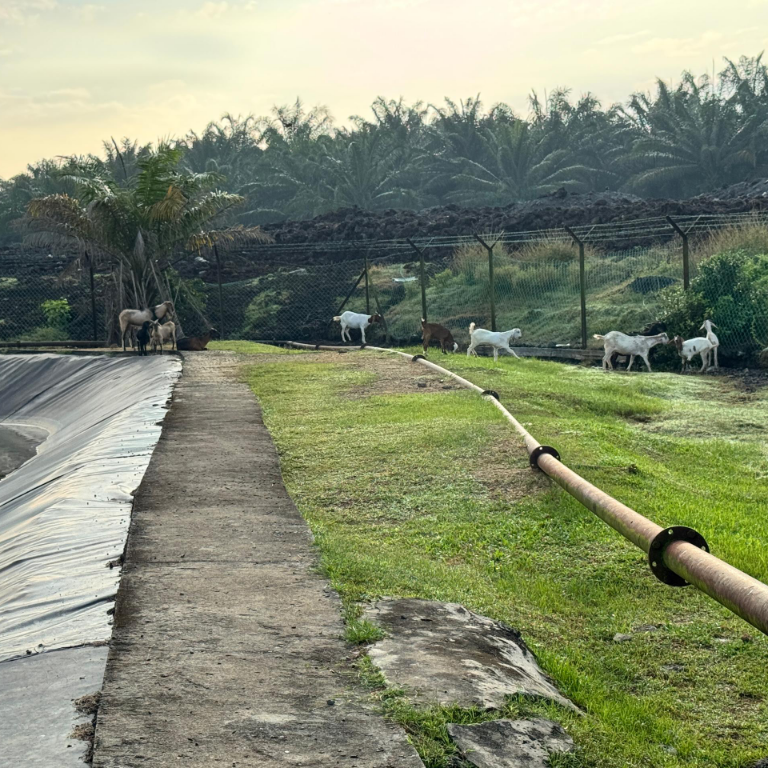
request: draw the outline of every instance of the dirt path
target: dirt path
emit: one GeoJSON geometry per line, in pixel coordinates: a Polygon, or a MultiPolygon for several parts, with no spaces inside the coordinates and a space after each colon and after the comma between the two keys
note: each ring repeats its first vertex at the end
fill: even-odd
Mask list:
{"type": "Polygon", "coordinates": [[[339,599],[315,571],[316,555],[307,526],[284,490],[275,449],[250,389],[236,380],[237,358],[227,353],[186,354],[183,373],[160,441],[136,497],[96,733],[95,768],[145,768],[235,766],[361,766],[373,768],[418,768],[422,764],[401,731],[364,704],[349,662],[350,648],[342,639],[339,599]]]}

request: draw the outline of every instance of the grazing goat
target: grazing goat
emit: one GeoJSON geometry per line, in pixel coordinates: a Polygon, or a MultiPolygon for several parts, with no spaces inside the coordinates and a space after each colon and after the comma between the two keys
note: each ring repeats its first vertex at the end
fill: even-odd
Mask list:
{"type": "Polygon", "coordinates": [[[700,329],[702,330],[706,330],[706,337],[712,345],[712,349],[714,362],[714,368],[715,370],[719,369],[718,354],[719,340],[716,334],[712,331],[712,327],[717,327],[713,322],[707,319],[704,322],[700,329]]]}
{"type": "Polygon", "coordinates": [[[138,354],[146,356],[147,354],[147,345],[150,340],[150,328],[151,324],[149,320],[146,320],[142,325],[137,334],[138,350],[138,354]]]}
{"type": "Polygon", "coordinates": [[[708,366],[709,351],[714,348],[712,343],[708,338],[698,337],[684,341],[680,336],[675,336],[673,340],[676,346],[682,360],[682,364],[681,373],[684,373],[690,366],[691,359],[697,354],[701,355],[702,364],[700,372],[704,372],[708,366]]]}
{"type": "Polygon", "coordinates": [[[176,327],[172,320],[162,325],[159,321],[151,322],[151,342],[152,352],[155,353],[159,345],[161,354],[163,353],[163,345],[164,341],[170,341],[172,346],[172,350],[176,348],[176,327]]]}
{"type": "Polygon", "coordinates": [[[458,349],[458,345],[454,340],[450,331],[443,326],[435,323],[427,323],[425,319],[421,317],[422,335],[424,354],[427,355],[428,347],[431,339],[434,339],[440,343],[441,350],[443,354],[447,354],[447,347],[452,347],[451,351],[456,352],[458,349]]]}
{"type": "MultiPolygon", "coordinates": [[[[122,341],[123,351],[126,351],[126,333],[136,327],[142,327],[145,322],[152,322],[154,319],[161,320],[170,312],[174,311],[173,303],[170,301],[166,301],[154,307],[142,310],[128,309],[122,310],[119,315],[119,321],[122,341]]],[[[131,337],[131,345],[133,348],[133,341],[131,337]]]]}
{"type": "Polygon", "coordinates": [[[366,345],[365,330],[370,324],[380,322],[384,319],[378,314],[369,315],[345,311],[342,315],[333,317],[333,320],[341,323],[341,335],[342,341],[352,341],[349,329],[360,329],[362,344],[366,345]]]}
{"type": "Polygon", "coordinates": [[[612,331],[604,335],[595,334],[594,339],[603,340],[605,352],[602,363],[604,371],[609,368],[613,370],[611,359],[614,353],[630,356],[627,371],[631,369],[636,356],[640,356],[644,361],[649,372],[651,368],[648,358],[650,350],[656,345],[669,343],[669,339],[666,333],[662,333],[652,336],[629,336],[617,331],[612,331]]]}
{"type": "Polygon", "coordinates": [[[522,335],[521,330],[517,328],[504,332],[495,332],[480,328],[476,328],[476,324],[472,322],[469,327],[470,344],[467,350],[467,356],[474,353],[477,357],[476,346],[489,345],[493,347],[494,362],[497,362],[499,349],[504,349],[512,355],[519,359],[519,356],[510,348],[509,343],[511,339],[519,339],[522,335]]]}
{"type": "Polygon", "coordinates": [[[187,337],[180,339],[176,342],[176,349],[182,351],[206,351],[207,345],[216,332],[216,329],[210,328],[207,333],[202,336],[196,337],[187,337]]]}

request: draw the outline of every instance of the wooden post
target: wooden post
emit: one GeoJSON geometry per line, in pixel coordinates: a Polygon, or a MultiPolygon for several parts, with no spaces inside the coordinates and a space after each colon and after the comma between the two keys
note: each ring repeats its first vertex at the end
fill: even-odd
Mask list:
{"type": "Polygon", "coordinates": [[[89,253],[86,250],[85,255],[88,263],[90,282],[90,289],[91,309],[92,319],[93,339],[94,341],[98,340],[96,300],[95,297],[95,285],[93,263],[89,253]]]}
{"type": "Polygon", "coordinates": [[[426,291],[426,281],[424,257],[423,251],[416,246],[410,238],[408,242],[413,249],[418,253],[420,261],[420,278],[421,290],[422,312],[422,316],[425,322],[428,320],[427,312],[426,291]]]}
{"type": "Polygon", "coordinates": [[[683,273],[683,278],[684,290],[688,290],[690,286],[689,251],[688,232],[683,231],[678,225],[670,216],[666,216],[667,221],[682,238],[683,273]]]}
{"type": "Polygon", "coordinates": [[[581,319],[581,344],[583,349],[587,349],[587,321],[586,298],[585,254],[584,244],[569,227],[564,227],[579,247],[579,263],[581,319]]]}
{"type": "Polygon", "coordinates": [[[221,262],[216,242],[213,246],[217,267],[218,292],[219,296],[220,321],[220,327],[219,331],[221,339],[225,339],[225,332],[224,309],[222,284],[221,267],[221,262]]]}
{"type": "Polygon", "coordinates": [[[490,304],[491,320],[491,330],[495,332],[496,330],[495,292],[494,273],[494,267],[493,250],[498,239],[490,246],[476,233],[475,237],[482,246],[486,248],[488,255],[489,281],[490,304]]]}
{"type": "Polygon", "coordinates": [[[366,309],[366,314],[370,315],[370,297],[369,274],[369,265],[368,258],[366,255],[365,262],[365,287],[366,309]]]}

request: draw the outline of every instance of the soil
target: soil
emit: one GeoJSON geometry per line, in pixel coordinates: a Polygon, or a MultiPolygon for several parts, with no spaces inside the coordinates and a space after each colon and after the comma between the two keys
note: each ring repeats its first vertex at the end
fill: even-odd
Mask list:
{"type": "MultiPolygon", "coordinates": [[[[228,254],[222,272],[225,282],[275,271],[276,267],[321,264],[362,258],[361,250],[331,251],[327,245],[341,242],[447,236],[499,231],[514,232],[621,222],[660,216],[743,213],[755,211],[768,211],[768,178],[734,185],[687,199],[646,199],[619,192],[572,194],[563,189],[535,200],[498,207],[464,207],[449,205],[416,211],[392,209],[381,211],[370,211],[355,207],[336,210],[308,220],[290,220],[267,225],[263,228],[281,245],[315,244],[316,248],[308,250],[271,252],[267,249],[237,251],[228,254]]],[[[35,274],[57,274],[72,262],[72,256],[65,253],[55,254],[18,245],[0,246],[0,266],[5,277],[35,274]]],[[[202,257],[181,260],[176,266],[184,277],[200,277],[209,282],[216,279],[215,263],[202,257]]],[[[649,244],[647,238],[635,238],[615,243],[605,242],[603,246],[627,248],[649,244]]]]}
{"type": "MultiPolygon", "coordinates": [[[[360,399],[380,395],[427,393],[432,394],[437,392],[464,389],[451,379],[431,372],[419,365],[409,363],[398,356],[386,353],[361,352],[344,358],[344,363],[352,366],[356,369],[375,374],[375,380],[368,384],[356,388],[347,394],[348,399],[360,399]]],[[[340,361],[331,358],[336,364],[340,361]]],[[[325,361],[329,360],[327,351],[325,361]]]]}

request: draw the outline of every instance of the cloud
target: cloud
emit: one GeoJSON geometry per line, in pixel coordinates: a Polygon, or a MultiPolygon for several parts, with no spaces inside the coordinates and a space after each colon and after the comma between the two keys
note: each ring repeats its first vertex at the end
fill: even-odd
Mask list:
{"type": "Polygon", "coordinates": [[[609,46],[634,40],[649,36],[650,32],[647,30],[630,33],[622,33],[603,38],[597,42],[597,45],[604,46],[609,46]]]}
{"type": "Polygon", "coordinates": [[[199,8],[195,15],[201,18],[210,19],[219,19],[231,9],[230,3],[225,0],[220,0],[218,1],[209,1],[199,8]]]}
{"type": "Polygon", "coordinates": [[[88,23],[94,22],[100,14],[107,10],[105,6],[94,4],[87,4],[76,10],[77,14],[83,22],[88,23]]]}
{"type": "Polygon", "coordinates": [[[37,20],[43,12],[55,9],[58,5],[57,0],[0,0],[0,24],[4,23],[25,24],[37,20]]]}
{"type": "Polygon", "coordinates": [[[636,54],[650,54],[681,58],[696,56],[709,49],[715,44],[722,46],[725,37],[722,33],[712,30],[708,30],[695,37],[655,37],[632,47],[632,51],[636,54]]]}

